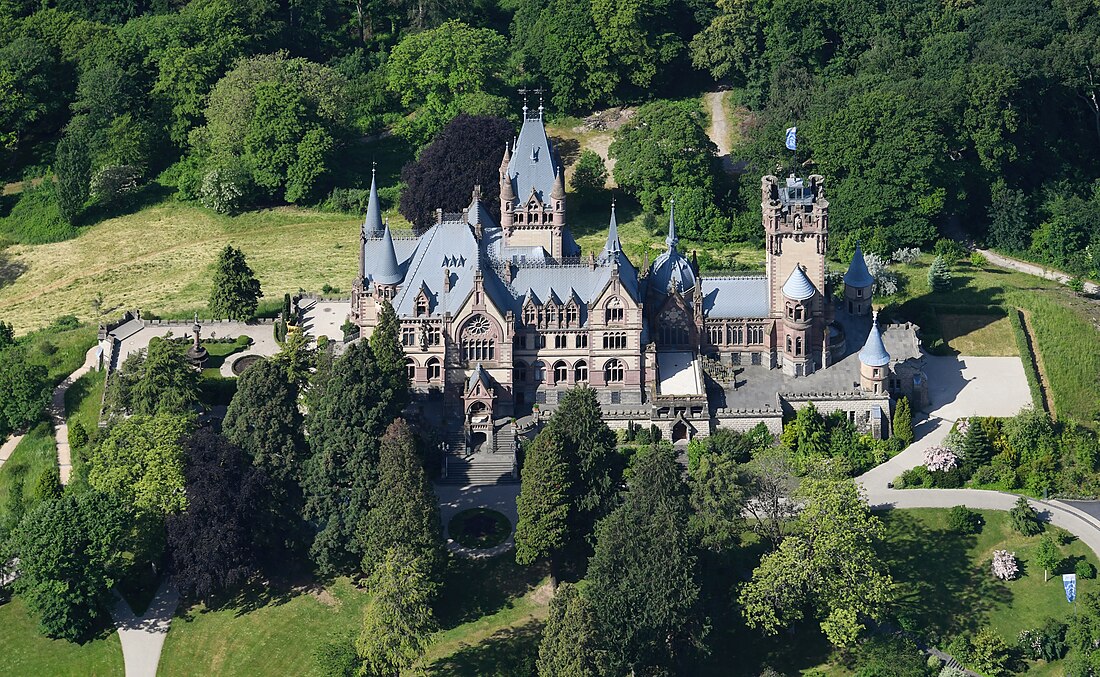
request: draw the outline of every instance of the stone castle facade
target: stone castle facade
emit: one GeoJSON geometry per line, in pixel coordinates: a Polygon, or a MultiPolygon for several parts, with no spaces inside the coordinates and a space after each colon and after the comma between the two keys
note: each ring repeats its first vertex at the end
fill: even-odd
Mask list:
{"type": "Polygon", "coordinates": [[[582,383],[596,389],[610,426],[655,425],[673,442],[710,434],[717,427],[745,429],[762,421],[777,432],[783,413],[812,400],[824,411],[842,410],[872,433],[888,434],[891,395],[906,394],[919,406],[926,391],[914,326],[891,326],[882,331],[870,316],[873,282],[858,248],[844,279],[843,299],[836,299],[826,273],[829,216],[824,177],[762,177],[761,188],[767,267],[761,275],[710,276],[679,250],[674,205],[670,212],[665,252],[638,269],[623,252],[612,205],[606,241],[601,251],[582,253],[569,232],[564,174],[540,116],[526,114],[519,136],[507,148],[499,170],[501,219],[495,223],[473,185],[470,205],[460,213],[437,213],[436,223],[415,237],[396,237],[382,220],[375,183],[360,238],[360,267],[353,286],[351,318],[365,337],[374,330],[381,302],[390,301],[399,316],[410,378],[430,419],[440,422],[454,448],[501,451],[515,436],[501,433],[514,419],[551,412],[562,393],[582,383]]]}

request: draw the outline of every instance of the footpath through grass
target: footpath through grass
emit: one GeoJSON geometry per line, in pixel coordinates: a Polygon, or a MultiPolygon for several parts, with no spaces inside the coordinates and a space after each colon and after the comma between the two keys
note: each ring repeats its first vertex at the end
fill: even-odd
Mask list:
{"type": "Polygon", "coordinates": [[[52,640],[41,634],[36,620],[19,597],[0,605],[0,673],[12,677],[78,676],[83,677],[117,677],[124,673],[123,655],[117,632],[113,632],[107,637],[93,640],[81,645],[62,640],[52,640]]]}
{"type": "Polygon", "coordinates": [[[56,445],[51,426],[46,423],[39,423],[27,433],[17,446],[12,455],[0,469],[0,521],[6,521],[13,504],[11,497],[12,491],[21,486],[22,504],[25,510],[33,505],[35,488],[40,476],[49,469],[57,473],[57,456],[56,445]]]}

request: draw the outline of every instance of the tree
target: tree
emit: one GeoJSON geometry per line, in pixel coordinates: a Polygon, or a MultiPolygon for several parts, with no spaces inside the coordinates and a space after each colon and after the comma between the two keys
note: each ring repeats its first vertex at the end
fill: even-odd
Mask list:
{"type": "Polygon", "coordinates": [[[5,436],[13,431],[29,426],[41,418],[43,411],[49,400],[51,388],[48,379],[47,369],[40,365],[32,365],[27,361],[25,351],[19,346],[11,345],[6,348],[0,347],[0,390],[4,395],[0,400],[0,436],[5,436]]]}
{"type": "Polygon", "coordinates": [[[285,372],[285,378],[288,383],[300,389],[305,388],[309,385],[311,374],[311,368],[315,367],[319,352],[311,347],[309,335],[303,331],[295,331],[288,334],[279,353],[271,358],[272,363],[276,365],[285,372]]]}
{"type": "Polygon", "coordinates": [[[188,361],[184,345],[165,338],[154,337],[150,341],[144,356],[132,364],[128,357],[118,381],[123,382],[120,397],[128,398],[121,401],[124,407],[134,414],[148,416],[156,414],[183,414],[190,411],[199,400],[199,373],[188,361]]]}
{"type": "Polygon", "coordinates": [[[557,587],[561,555],[569,543],[570,486],[568,478],[568,466],[563,455],[560,443],[551,431],[543,430],[527,449],[521,474],[521,487],[517,503],[518,519],[515,536],[516,562],[527,566],[543,556],[549,560],[551,585],[557,587]]]}
{"type": "Polygon", "coordinates": [[[914,434],[912,413],[909,401],[907,397],[900,397],[897,403],[892,422],[892,431],[894,436],[906,447],[912,444],[915,438],[914,434]]]}
{"type": "Polygon", "coordinates": [[[993,186],[989,211],[989,225],[988,236],[992,247],[1015,253],[1028,251],[1030,243],[1030,235],[1031,215],[1024,192],[1009,188],[1001,182],[993,186]]]}
{"type": "Polygon", "coordinates": [[[1036,561],[1038,565],[1044,569],[1044,582],[1048,581],[1048,574],[1057,570],[1061,566],[1063,559],[1058,546],[1050,534],[1043,534],[1040,539],[1036,552],[1036,561]]]}
{"type": "Polygon", "coordinates": [[[497,220],[500,215],[499,195],[500,191],[499,170],[505,146],[513,141],[515,129],[511,123],[499,117],[459,114],[447,123],[421,152],[416,160],[405,165],[401,173],[401,181],[406,185],[401,194],[399,212],[418,228],[423,229],[435,223],[436,208],[448,212],[455,212],[470,206],[473,187],[480,186],[483,204],[497,220]]]}
{"type": "Polygon", "coordinates": [[[48,467],[39,476],[36,481],[34,489],[34,497],[37,502],[46,502],[59,499],[62,495],[63,491],[63,487],[61,483],[58,469],[54,467],[48,467]]]}
{"type": "Polygon", "coordinates": [[[929,269],[928,274],[928,283],[930,288],[934,291],[945,291],[950,288],[951,280],[951,273],[942,255],[937,255],[929,269]]]}
{"type": "Polygon", "coordinates": [[[385,390],[384,397],[398,410],[403,409],[408,400],[410,387],[404,350],[400,342],[400,323],[392,306],[388,301],[383,301],[379,314],[378,323],[370,338],[370,346],[381,375],[383,386],[385,390]]]}
{"type": "Polygon", "coordinates": [[[460,112],[475,114],[498,114],[503,112],[504,101],[490,94],[506,61],[506,43],[499,34],[488,28],[476,28],[452,19],[436,28],[406,35],[391,53],[386,65],[387,85],[400,98],[402,105],[413,110],[413,114],[398,124],[397,132],[416,142],[422,142],[431,137],[460,112]]]}
{"type": "Polygon", "coordinates": [[[273,360],[260,360],[239,376],[236,391],[228,407],[223,424],[223,433],[230,442],[246,451],[256,465],[262,468],[273,479],[281,483],[300,481],[307,448],[303,433],[303,418],[299,409],[297,387],[288,381],[286,371],[273,360]]]}
{"type": "Polygon", "coordinates": [[[969,474],[973,474],[979,467],[990,464],[993,454],[993,446],[980,420],[976,418],[971,420],[962,442],[959,454],[962,467],[969,474]]]}
{"type": "Polygon", "coordinates": [[[730,80],[739,85],[754,83],[761,75],[764,37],[760,20],[755,9],[755,3],[750,0],[718,0],[718,13],[705,28],[694,36],[690,45],[693,64],[698,68],[707,70],[717,80],[730,80]]]}
{"type": "Polygon", "coordinates": [[[370,504],[370,497],[377,475],[379,441],[387,427],[400,412],[400,404],[391,399],[382,381],[382,374],[368,342],[358,341],[335,360],[306,419],[310,452],[303,488],[306,493],[305,517],[319,525],[310,554],[323,572],[352,571],[362,560],[362,543],[356,536],[361,532],[370,504]]]}
{"type": "Polygon", "coordinates": [[[563,582],[558,588],[550,603],[549,613],[539,647],[539,655],[537,665],[539,675],[545,677],[585,677],[600,674],[600,662],[601,642],[591,604],[575,585],[563,582]]]}
{"type": "Polygon", "coordinates": [[[771,634],[803,619],[807,609],[816,616],[826,638],[837,647],[851,647],[868,620],[881,618],[890,598],[892,582],[885,565],[875,551],[874,542],[882,536],[882,523],[871,514],[853,480],[805,478],[798,494],[804,507],[792,530],[775,551],[764,556],[749,582],[740,589],[739,600],[747,624],[771,634]]]}
{"type": "Polygon", "coordinates": [[[1011,525],[1016,532],[1026,536],[1032,536],[1037,535],[1043,531],[1043,524],[1039,519],[1038,514],[1025,497],[1020,497],[1009,513],[1011,525]]]}
{"type": "Polygon", "coordinates": [[[612,174],[621,188],[636,197],[646,211],[655,212],[675,196],[680,206],[678,224],[684,237],[700,237],[708,227],[700,221],[697,211],[682,208],[695,201],[688,194],[697,190],[703,199],[697,201],[714,205],[717,176],[716,147],[706,134],[703,115],[696,105],[685,102],[655,101],[640,108],[631,120],[617,131],[609,148],[609,156],[616,161],[612,174]]]}
{"type": "Polygon", "coordinates": [[[412,428],[402,419],[397,419],[388,426],[381,441],[378,466],[378,480],[371,494],[370,507],[361,537],[364,544],[363,571],[369,574],[382,562],[390,548],[400,548],[425,566],[424,572],[431,581],[439,582],[443,563],[442,539],[438,501],[423,466],[412,428]]]}
{"type": "Polygon", "coordinates": [[[782,539],[784,524],[796,515],[798,511],[797,503],[791,499],[796,485],[793,468],[787,453],[780,447],[770,447],[757,454],[747,466],[747,494],[745,504],[746,509],[754,518],[755,528],[769,540],[773,548],[777,547],[782,539]]]}
{"type": "Polygon", "coordinates": [[[593,18],[599,37],[608,50],[611,61],[630,84],[643,91],[648,90],[657,79],[664,67],[672,62],[683,48],[682,38],[673,31],[679,27],[670,18],[675,16],[677,9],[675,0],[653,0],[625,3],[614,0],[591,0],[593,18]]]}
{"type": "Polygon", "coordinates": [[[75,491],[64,494],[59,500],[39,503],[11,534],[10,546],[19,559],[19,575],[12,584],[13,591],[22,596],[32,612],[38,615],[41,629],[47,636],[75,641],[85,640],[110,619],[110,609],[114,602],[111,589],[124,572],[124,557],[131,520],[129,511],[120,499],[94,491],[75,491]]]}
{"type": "Polygon", "coordinates": [[[732,456],[706,454],[700,459],[698,467],[689,477],[690,499],[693,510],[690,521],[693,531],[698,533],[697,541],[705,548],[714,552],[722,552],[737,544],[744,521],[742,515],[745,508],[745,489],[742,483],[738,464],[732,456]]]}
{"type": "Polygon", "coordinates": [[[15,344],[14,329],[12,324],[0,321],[0,350],[10,347],[15,344]]]}
{"type": "Polygon", "coordinates": [[[172,579],[184,597],[200,599],[208,603],[217,595],[233,591],[259,572],[265,537],[269,535],[272,520],[267,517],[270,487],[264,470],[255,467],[243,450],[205,427],[198,431],[188,443],[184,469],[187,503],[186,509],[166,518],[167,539],[172,579]]]}
{"type": "Polygon", "coordinates": [[[60,213],[67,223],[75,226],[89,197],[92,175],[92,168],[86,145],[89,138],[77,127],[72,129],[58,142],[55,153],[55,171],[57,175],[55,194],[60,213]]]}
{"type": "Polygon", "coordinates": [[[163,514],[178,512],[187,506],[183,469],[184,441],[194,429],[194,421],[192,417],[159,413],[152,416],[136,415],[118,422],[108,432],[103,442],[88,460],[88,483],[98,491],[121,497],[138,508],[163,514]]]}
{"type": "Polygon", "coordinates": [[[608,177],[606,167],[603,160],[596,152],[586,148],[580,155],[573,169],[572,187],[582,198],[591,196],[604,188],[608,177]]]}
{"type": "Polygon", "coordinates": [[[214,269],[209,307],[213,315],[239,321],[244,321],[252,318],[258,305],[258,299],[263,296],[259,282],[248,265],[242,251],[229,244],[219,254],[214,269]]]}
{"type": "Polygon", "coordinates": [[[368,588],[371,598],[365,611],[362,630],[356,644],[357,651],[367,674],[396,676],[404,669],[412,665],[425,651],[430,636],[436,626],[432,611],[431,602],[435,589],[428,571],[430,565],[399,547],[388,550],[369,580],[368,588]]]}
{"type": "Polygon", "coordinates": [[[695,650],[703,635],[698,616],[699,589],[695,579],[696,560],[688,533],[689,506],[681,469],[671,451],[655,448],[641,453],[635,460],[631,480],[623,503],[597,525],[595,552],[589,564],[587,597],[590,601],[608,664],[607,674],[646,673],[662,669],[668,674],[682,673],[688,656],[695,650]]]}
{"type": "Polygon", "coordinates": [[[969,659],[967,663],[981,674],[991,677],[999,677],[1007,673],[1006,667],[1010,657],[1010,648],[998,634],[990,628],[986,627],[981,629],[971,640],[971,649],[969,659]]]}
{"type": "Polygon", "coordinates": [[[802,472],[816,461],[827,457],[829,449],[829,436],[826,429],[825,421],[811,401],[804,407],[797,411],[794,420],[786,425],[781,436],[781,444],[790,451],[796,467],[802,472]]]}

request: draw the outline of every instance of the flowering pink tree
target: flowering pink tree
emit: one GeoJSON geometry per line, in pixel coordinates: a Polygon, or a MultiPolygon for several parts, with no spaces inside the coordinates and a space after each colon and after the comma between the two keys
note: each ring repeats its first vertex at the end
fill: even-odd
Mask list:
{"type": "Polygon", "coordinates": [[[970,425],[970,420],[964,418],[957,421],[955,428],[956,432],[962,437],[966,435],[970,425]]]}
{"type": "Polygon", "coordinates": [[[933,472],[940,471],[948,471],[957,467],[958,461],[957,455],[952,451],[944,447],[934,446],[925,451],[925,465],[928,470],[933,472]]]}
{"type": "Polygon", "coordinates": [[[1007,581],[1015,579],[1018,574],[1018,567],[1015,553],[1011,553],[1005,550],[996,550],[993,555],[992,568],[992,572],[996,578],[1007,581]]]}

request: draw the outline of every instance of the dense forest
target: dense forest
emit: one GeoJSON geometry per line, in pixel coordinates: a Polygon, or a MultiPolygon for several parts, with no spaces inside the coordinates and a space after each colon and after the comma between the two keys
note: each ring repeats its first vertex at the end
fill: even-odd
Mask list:
{"type": "MultiPolygon", "coordinates": [[[[460,113],[519,121],[520,87],[543,87],[550,119],[621,105],[642,106],[610,150],[620,160],[613,177],[648,212],[659,214],[675,192],[686,236],[701,242],[750,241],[757,236],[759,175],[780,170],[823,174],[829,182],[836,253],[850,251],[856,237],[877,254],[932,243],[941,237],[965,238],[1081,274],[1097,276],[1100,235],[1100,5],[1094,0],[383,0],[5,0],[0,5],[0,174],[7,181],[55,176],[2,203],[0,230],[9,241],[35,242],[63,239],[104,217],[171,195],[226,212],[275,204],[355,206],[370,177],[370,144],[390,134],[406,143],[409,160],[460,113]],[[742,127],[732,154],[747,169],[731,177],[722,171],[703,129],[706,120],[692,98],[717,86],[732,88],[742,127]],[[798,153],[783,149],[783,130],[799,128],[798,153]]],[[[395,203],[401,186],[383,196],[395,203]]]]}

